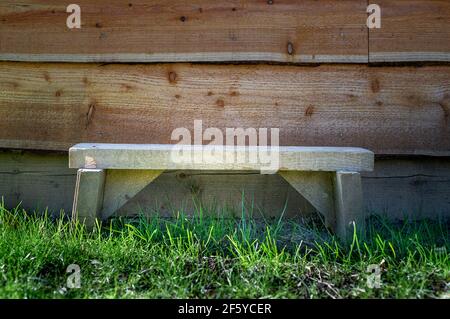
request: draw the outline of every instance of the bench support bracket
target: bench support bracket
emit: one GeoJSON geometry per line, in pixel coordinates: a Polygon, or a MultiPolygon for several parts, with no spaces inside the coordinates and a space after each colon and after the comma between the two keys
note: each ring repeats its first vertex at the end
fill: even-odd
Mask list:
{"type": "Polygon", "coordinates": [[[328,228],[334,229],[335,221],[335,217],[333,193],[332,175],[328,172],[289,171],[282,171],[278,173],[308,201],[312,204],[313,207],[323,215],[325,219],[325,223],[328,228]]]}
{"type": "Polygon", "coordinates": [[[106,184],[103,202],[103,207],[100,216],[102,219],[106,219],[113,215],[117,211],[149,184],[155,180],[163,171],[161,170],[107,170],[106,179],[106,184]]]}

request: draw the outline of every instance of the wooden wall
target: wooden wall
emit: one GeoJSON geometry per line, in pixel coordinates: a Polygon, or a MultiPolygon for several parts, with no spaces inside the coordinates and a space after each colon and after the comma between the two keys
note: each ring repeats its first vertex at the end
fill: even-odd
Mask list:
{"type": "Polygon", "coordinates": [[[410,67],[372,67],[356,65],[327,65],[315,67],[260,65],[207,65],[173,64],[130,65],[68,64],[0,63],[0,88],[3,92],[0,102],[0,113],[5,115],[2,122],[4,129],[0,133],[0,143],[3,147],[67,151],[70,146],[79,142],[148,143],[171,143],[171,132],[180,126],[193,130],[194,120],[203,120],[203,126],[224,129],[228,127],[280,128],[280,141],[281,145],[356,146],[369,148],[379,154],[433,155],[450,156],[450,66],[410,67]]]}
{"type": "MultiPolygon", "coordinates": [[[[56,0],[5,0],[0,3],[0,150],[0,191],[10,206],[22,201],[27,208],[34,206],[70,209],[75,173],[67,168],[66,152],[71,145],[81,142],[140,143],[169,143],[172,130],[178,127],[193,129],[193,120],[203,120],[203,127],[279,127],[281,145],[360,146],[373,150],[377,154],[376,172],[363,176],[366,209],[377,212],[388,211],[394,216],[405,214],[435,216],[450,211],[450,0],[378,0],[382,11],[381,29],[366,28],[367,0],[217,0],[146,0],[80,0],[82,28],[69,30],[66,26],[66,3],[56,0]]],[[[246,193],[270,214],[277,214],[287,198],[289,213],[310,212],[312,208],[278,176],[204,173],[167,172],[142,192],[127,208],[132,212],[139,205],[167,210],[167,203],[189,206],[193,188],[205,202],[219,201],[237,205],[244,182],[246,193]]]]}

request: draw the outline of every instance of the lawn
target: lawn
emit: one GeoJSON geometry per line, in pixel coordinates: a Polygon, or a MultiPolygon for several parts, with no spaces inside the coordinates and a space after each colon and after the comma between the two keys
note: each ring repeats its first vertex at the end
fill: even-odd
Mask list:
{"type": "Polygon", "coordinates": [[[79,224],[72,223],[63,216],[56,218],[45,212],[26,212],[19,207],[9,210],[0,204],[0,298],[449,298],[450,284],[449,242],[449,221],[416,221],[389,222],[380,216],[370,218],[365,240],[354,235],[352,242],[341,244],[322,227],[319,219],[299,220],[272,219],[268,220],[248,218],[249,213],[244,209],[240,218],[208,217],[221,215],[199,209],[192,218],[175,211],[173,218],[163,218],[155,214],[152,218],[142,216],[134,219],[116,219],[97,227],[93,232],[88,232],[79,224]],[[80,282],[76,280],[79,268],[80,282]]]}

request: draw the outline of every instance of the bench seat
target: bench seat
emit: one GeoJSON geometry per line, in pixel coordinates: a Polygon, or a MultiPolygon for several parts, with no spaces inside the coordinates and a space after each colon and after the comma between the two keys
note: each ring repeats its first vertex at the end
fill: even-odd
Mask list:
{"type": "MultiPolygon", "coordinates": [[[[207,154],[215,150],[213,146],[191,145],[178,146],[180,151],[192,152],[193,161],[174,162],[171,157],[175,145],[163,144],[89,144],[85,143],[75,145],[69,149],[69,168],[88,168],[95,165],[95,168],[104,169],[118,169],[189,170],[260,170],[261,166],[260,162],[252,163],[246,161],[242,163],[219,161],[212,157],[208,158],[203,157],[199,162],[195,162],[196,155],[207,154]]],[[[270,147],[265,148],[269,151],[277,152],[279,157],[279,171],[373,171],[373,153],[365,149],[346,147],[289,147],[279,147],[275,150],[270,147]]],[[[261,146],[223,146],[223,157],[239,158],[241,156],[255,156],[266,149],[261,146]]]]}

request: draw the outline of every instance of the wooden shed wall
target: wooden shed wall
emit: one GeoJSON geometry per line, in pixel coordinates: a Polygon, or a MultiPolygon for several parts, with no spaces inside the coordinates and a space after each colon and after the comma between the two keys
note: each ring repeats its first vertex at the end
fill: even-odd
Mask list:
{"type": "Polygon", "coordinates": [[[4,147],[67,151],[73,144],[82,142],[147,143],[171,143],[171,132],[180,126],[193,130],[194,120],[203,120],[203,128],[214,127],[222,129],[229,127],[280,128],[280,144],[286,145],[333,146],[355,146],[369,148],[377,154],[450,156],[450,66],[412,67],[372,67],[357,65],[327,65],[315,67],[259,65],[220,65],[174,64],[129,65],[71,64],[0,63],[0,88],[3,92],[0,102],[0,113],[4,114],[0,142],[4,147]]]}
{"type": "MultiPolygon", "coordinates": [[[[10,207],[22,202],[27,209],[36,206],[70,210],[73,192],[74,172],[67,168],[66,149],[77,142],[169,143],[172,130],[178,127],[192,128],[194,119],[203,121],[204,127],[279,127],[281,145],[362,146],[377,153],[376,171],[363,177],[366,209],[376,212],[388,212],[392,215],[437,216],[450,212],[450,0],[378,0],[382,13],[382,28],[369,30],[366,26],[367,0],[273,0],[192,1],[170,0],[117,0],[77,1],[82,9],[82,28],[70,30],[66,27],[66,4],[56,0],[5,0],[0,2],[0,147],[0,192],[10,207]]],[[[288,198],[288,213],[311,212],[311,207],[278,176],[179,172],[167,172],[137,196],[125,210],[132,211],[139,205],[167,210],[168,204],[188,205],[194,192],[206,202],[220,201],[238,205],[242,190],[269,214],[277,214],[288,198]]]]}

